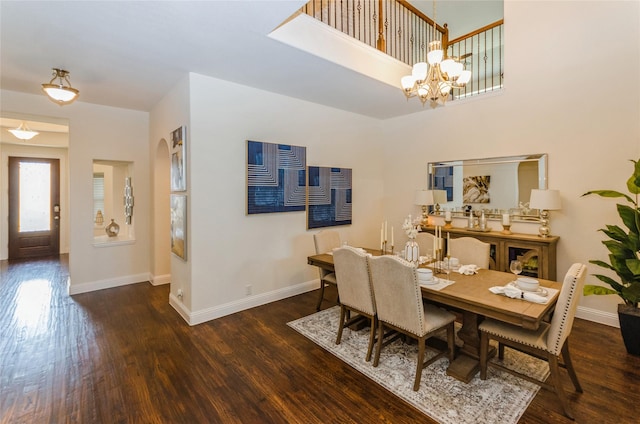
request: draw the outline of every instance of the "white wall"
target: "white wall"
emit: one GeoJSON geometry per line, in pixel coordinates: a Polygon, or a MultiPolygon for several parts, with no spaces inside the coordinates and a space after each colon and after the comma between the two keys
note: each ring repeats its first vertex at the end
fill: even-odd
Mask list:
{"type": "MultiPolygon", "coordinates": [[[[579,197],[588,190],[609,188],[625,191],[625,183],[633,169],[629,159],[639,158],[640,132],[640,15],[638,2],[544,2],[506,1],[505,9],[505,87],[499,95],[455,102],[433,110],[416,105],[417,114],[386,121],[384,127],[387,139],[395,141],[384,145],[385,168],[393,170],[385,180],[385,211],[397,227],[406,214],[418,212],[418,207],[412,205],[413,190],[424,186],[427,162],[538,153],[549,153],[549,188],[561,190],[563,210],[551,212],[551,232],[561,237],[558,247],[558,278],[562,277],[573,262],[586,262],[591,259],[607,259],[607,252],[600,242],[604,237],[596,230],[608,223],[619,223],[613,200],[579,197]],[[616,72],[611,74],[611,65],[617,63],[616,72]],[[399,151],[414,153],[400,156],[399,151]]],[[[616,305],[621,300],[615,296],[594,296],[582,299],[580,314],[612,324],[617,322],[616,305]]],[[[605,270],[589,265],[589,274],[605,270]]],[[[598,283],[590,274],[586,283],[598,283]]],[[[527,231],[536,232],[535,226],[527,231]]]]}
{"type": "MultiPolygon", "coordinates": [[[[171,301],[188,322],[191,308],[192,291],[191,286],[191,276],[190,237],[186,239],[187,262],[170,253],[169,184],[169,145],[171,132],[183,125],[187,126],[186,151],[187,192],[182,192],[188,195],[191,181],[190,168],[191,142],[189,114],[189,80],[186,75],[153,109],[150,116],[149,156],[152,160],[151,169],[153,176],[153,200],[154,208],[151,217],[153,232],[151,236],[152,256],[151,272],[154,279],[159,276],[162,281],[169,279],[171,283],[171,301]],[[181,290],[184,294],[181,300],[177,298],[177,290],[181,290]]],[[[191,230],[191,223],[187,221],[187,235],[191,230]]],[[[186,214],[190,213],[189,206],[186,214]]]]}
{"type": "Polygon", "coordinates": [[[378,122],[371,119],[232,83],[192,74],[190,78],[191,122],[189,132],[189,259],[191,266],[190,321],[194,323],[217,317],[254,304],[258,304],[317,286],[318,270],[306,264],[306,257],[314,252],[312,231],[306,231],[306,216],[304,212],[246,215],[246,140],[307,146],[307,165],[348,167],[354,169],[353,178],[354,201],[353,226],[336,227],[344,239],[367,245],[377,245],[377,226],[382,218],[382,181],[385,172],[382,168],[377,131],[378,122]],[[245,296],[245,285],[252,285],[252,296],[245,296]]]}
{"type": "MultiPolygon", "coordinates": [[[[149,137],[148,113],[89,104],[77,101],[71,105],[61,107],[52,103],[42,95],[33,95],[2,90],[0,110],[69,119],[69,216],[70,294],[147,280],[149,275],[149,224],[148,217],[150,213],[149,194],[149,160],[147,141],[149,137]],[[93,245],[92,169],[93,159],[134,162],[133,186],[136,199],[133,218],[136,230],[136,239],[134,243],[100,248],[93,245]]],[[[121,232],[125,223],[121,223],[121,232]]]]}

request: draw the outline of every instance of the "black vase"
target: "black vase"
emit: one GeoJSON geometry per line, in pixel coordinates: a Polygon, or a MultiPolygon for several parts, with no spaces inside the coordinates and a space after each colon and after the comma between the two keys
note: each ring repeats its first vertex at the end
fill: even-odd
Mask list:
{"type": "Polygon", "coordinates": [[[635,307],[624,304],[618,304],[618,312],[620,324],[620,329],[627,352],[631,354],[640,356],[640,309],[635,307]]]}

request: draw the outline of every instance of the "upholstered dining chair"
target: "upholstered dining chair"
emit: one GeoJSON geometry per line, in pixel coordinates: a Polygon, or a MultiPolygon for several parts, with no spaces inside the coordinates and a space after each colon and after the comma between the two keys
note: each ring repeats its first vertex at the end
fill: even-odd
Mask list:
{"type": "MultiPolygon", "coordinates": [[[[314,235],[314,241],[316,254],[328,253],[332,252],[332,250],[341,246],[341,239],[339,233],[334,230],[322,230],[314,235]]],[[[324,291],[327,284],[337,285],[336,276],[334,272],[330,272],[324,269],[320,268],[320,290],[316,308],[317,312],[320,310],[324,296],[324,291]]]]}
{"type": "Polygon", "coordinates": [[[458,238],[453,238],[449,240],[450,246],[450,253],[451,257],[459,258],[460,264],[466,265],[474,264],[483,269],[489,269],[490,261],[490,244],[481,241],[472,237],[462,237],[458,238]]]}
{"type": "Polygon", "coordinates": [[[565,368],[577,392],[583,392],[573,367],[569,352],[568,337],[571,331],[579,298],[586,278],[586,266],[580,263],[574,263],[565,275],[551,322],[542,322],[538,330],[528,330],[521,327],[490,319],[486,319],[480,324],[479,329],[481,333],[480,350],[481,379],[486,379],[488,366],[500,369],[537,384],[557,394],[565,413],[569,418],[574,419],[574,417],[561,383],[559,372],[560,367],[565,368]],[[550,369],[550,383],[540,381],[529,376],[508,368],[497,362],[488,360],[488,349],[490,340],[496,340],[499,344],[499,360],[504,358],[504,345],[547,361],[550,369]]]}
{"type": "Polygon", "coordinates": [[[376,308],[374,294],[370,279],[367,254],[361,250],[349,246],[345,246],[334,251],[333,255],[336,278],[339,282],[338,287],[340,302],[340,318],[336,344],[340,344],[344,328],[363,321],[370,321],[370,334],[366,358],[367,363],[371,358],[377,325],[376,308]],[[351,316],[352,311],[355,315],[351,316]]]}
{"type": "Polygon", "coordinates": [[[433,234],[426,232],[419,232],[416,237],[416,241],[419,247],[420,255],[425,256],[430,252],[433,257],[433,241],[435,237],[433,234]]]}
{"type": "Polygon", "coordinates": [[[455,315],[430,304],[423,304],[422,296],[415,269],[412,265],[400,258],[390,255],[377,257],[369,257],[371,279],[375,295],[378,318],[378,339],[373,366],[378,366],[384,337],[385,328],[397,331],[418,341],[418,353],[416,371],[413,390],[418,391],[423,369],[443,356],[448,355],[449,362],[454,359],[454,342],[455,338],[454,327],[455,315]],[[436,351],[439,353],[425,362],[426,340],[441,328],[446,328],[448,349],[444,351],[436,351]]]}

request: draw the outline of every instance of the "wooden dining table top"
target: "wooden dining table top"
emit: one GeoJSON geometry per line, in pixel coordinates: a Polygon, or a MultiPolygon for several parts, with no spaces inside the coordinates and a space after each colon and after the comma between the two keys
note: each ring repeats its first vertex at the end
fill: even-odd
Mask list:
{"type": "MultiPolygon", "coordinates": [[[[544,304],[536,303],[521,299],[515,299],[492,293],[489,288],[495,286],[505,286],[516,278],[513,274],[494,270],[480,269],[476,275],[464,275],[454,271],[449,274],[433,274],[437,277],[454,281],[454,283],[439,290],[435,290],[426,286],[421,286],[423,298],[449,306],[520,326],[529,329],[535,329],[539,327],[540,323],[554,308],[562,284],[551,280],[538,279],[540,287],[556,289],[558,291],[549,294],[550,300],[544,304]]],[[[333,256],[328,253],[308,256],[308,264],[334,271],[333,256]]],[[[380,250],[364,249],[375,255],[380,255],[380,250]]]]}

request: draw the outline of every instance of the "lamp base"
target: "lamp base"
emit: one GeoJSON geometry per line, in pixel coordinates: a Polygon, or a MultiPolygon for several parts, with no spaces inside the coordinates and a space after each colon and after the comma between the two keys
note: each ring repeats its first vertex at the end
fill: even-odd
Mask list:
{"type": "Polygon", "coordinates": [[[453,221],[449,220],[445,220],[445,224],[444,227],[445,229],[449,229],[453,228],[452,224],[450,223],[453,221]]]}
{"type": "Polygon", "coordinates": [[[549,237],[550,233],[549,220],[549,211],[547,210],[541,210],[540,215],[540,224],[541,224],[539,228],[539,237],[545,238],[549,237]]]}
{"type": "Polygon", "coordinates": [[[507,225],[503,224],[502,226],[503,226],[502,234],[504,234],[509,235],[513,233],[510,230],[510,226],[512,225],[507,225]]]}

